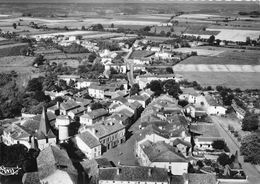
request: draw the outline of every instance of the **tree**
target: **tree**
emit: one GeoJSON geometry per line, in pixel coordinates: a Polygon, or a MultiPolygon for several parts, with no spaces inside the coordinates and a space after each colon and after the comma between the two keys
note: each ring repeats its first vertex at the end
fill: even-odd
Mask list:
{"type": "Polygon", "coordinates": [[[92,106],[90,107],[92,111],[98,109],[103,108],[103,105],[101,103],[97,102],[94,103],[90,105],[92,106]]]}
{"type": "Polygon", "coordinates": [[[172,68],[171,67],[167,67],[166,70],[167,73],[172,74],[174,73],[172,68]]]}
{"type": "Polygon", "coordinates": [[[213,45],[215,40],[215,36],[213,35],[211,35],[208,40],[208,43],[211,45],[213,45]]]}
{"type": "Polygon", "coordinates": [[[149,83],[151,84],[149,84],[145,87],[150,88],[151,91],[155,92],[155,95],[160,95],[163,91],[161,85],[161,81],[157,80],[154,80],[149,83]]]}
{"type": "Polygon", "coordinates": [[[245,136],[242,140],[241,143],[240,151],[241,155],[244,155],[244,158],[245,162],[249,162],[253,164],[260,164],[260,136],[255,133],[245,136]]]}
{"type": "Polygon", "coordinates": [[[114,28],[114,24],[112,22],[111,27],[112,28],[114,28]]]}
{"type": "Polygon", "coordinates": [[[180,87],[178,83],[174,82],[176,81],[171,79],[169,80],[167,80],[162,82],[163,90],[163,91],[167,93],[175,98],[178,98],[179,94],[180,93],[181,93],[180,87]]]}
{"type": "Polygon", "coordinates": [[[45,60],[43,55],[40,54],[39,56],[38,54],[34,60],[33,65],[35,65],[39,66],[43,64],[45,60]]]}
{"type": "Polygon", "coordinates": [[[88,57],[88,61],[92,63],[93,63],[93,62],[96,58],[96,54],[95,53],[91,53],[88,57]]]}
{"type": "Polygon", "coordinates": [[[85,26],[83,26],[82,25],[81,30],[86,30],[85,26]]]}
{"type": "Polygon", "coordinates": [[[230,162],[230,159],[228,155],[224,153],[221,153],[217,159],[218,163],[223,166],[227,165],[228,164],[229,166],[230,162]]]}
{"type": "Polygon", "coordinates": [[[250,113],[251,112],[247,112],[242,122],[242,130],[247,131],[254,131],[258,129],[258,126],[260,122],[259,121],[259,115],[250,113]]]}
{"type": "Polygon", "coordinates": [[[94,24],[96,25],[92,25],[92,30],[95,31],[103,31],[104,29],[103,25],[101,24],[94,24]]]}
{"type": "Polygon", "coordinates": [[[17,28],[17,24],[15,23],[12,24],[12,25],[15,30],[17,28]]]}
{"type": "Polygon", "coordinates": [[[221,140],[215,140],[214,142],[213,140],[212,146],[214,149],[218,149],[221,150],[225,148],[226,146],[226,145],[225,141],[221,140]]]}
{"type": "Polygon", "coordinates": [[[139,93],[140,89],[139,85],[137,83],[133,84],[133,85],[130,90],[130,96],[134,95],[139,93]]]}
{"type": "Polygon", "coordinates": [[[143,28],[144,33],[145,32],[149,32],[151,30],[150,26],[147,26],[143,28]]]}
{"type": "Polygon", "coordinates": [[[37,78],[34,78],[29,81],[26,89],[27,91],[32,92],[40,91],[44,88],[42,87],[43,79],[42,77],[41,77],[37,78]]]}

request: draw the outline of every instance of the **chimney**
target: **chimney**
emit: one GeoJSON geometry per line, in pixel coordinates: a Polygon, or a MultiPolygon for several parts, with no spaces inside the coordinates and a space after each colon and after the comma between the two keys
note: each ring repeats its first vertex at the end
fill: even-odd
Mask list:
{"type": "Polygon", "coordinates": [[[121,170],[118,166],[117,171],[117,175],[120,175],[120,172],[121,170]]]}
{"type": "Polygon", "coordinates": [[[148,176],[151,177],[152,175],[152,168],[149,168],[148,171],[148,176]]]}
{"type": "Polygon", "coordinates": [[[57,109],[60,109],[60,102],[58,100],[56,104],[57,109]]]}

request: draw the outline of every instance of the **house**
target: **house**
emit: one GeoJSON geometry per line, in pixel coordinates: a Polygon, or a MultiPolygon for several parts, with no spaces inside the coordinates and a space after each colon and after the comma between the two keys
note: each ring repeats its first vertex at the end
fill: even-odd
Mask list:
{"type": "Polygon", "coordinates": [[[143,75],[137,76],[135,80],[138,84],[140,88],[140,89],[144,89],[148,83],[149,84],[151,81],[155,80],[159,80],[163,81],[165,80],[174,79],[175,77],[175,75],[173,74],[165,74],[155,75],[145,74],[147,75],[143,75]]]}
{"type": "Polygon", "coordinates": [[[115,147],[119,144],[123,143],[125,140],[125,126],[115,120],[113,121],[107,120],[102,121],[104,122],[97,123],[93,125],[90,127],[84,127],[79,131],[81,132],[88,131],[93,135],[98,138],[98,139],[102,146],[102,152],[110,149],[115,147]]]}
{"type": "Polygon", "coordinates": [[[97,109],[90,112],[88,112],[85,114],[81,116],[80,117],[80,123],[84,125],[92,125],[94,124],[103,118],[104,116],[108,115],[108,111],[106,109],[100,108],[102,109],[97,109]]]}
{"type": "Polygon", "coordinates": [[[163,141],[154,143],[150,141],[146,140],[145,140],[137,142],[137,146],[136,153],[140,159],[140,164],[143,166],[155,167],[160,168],[165,168],[174,175],[183,175],[183,174],[188,172],[188,164],[189,162],[177,148],[170,145],[164,142],[163,141]]]}
{"type": "Polygon", "coordinates": [[[76,83],[76,86],[74,86],[78,89],[86,88],[90,86],[91,84],[95,85],[99,85],[99,80],[97,79],[78,79],[76,83]]]}
{"type": "Polygon", "coordinates": [[[179,100],[185,100],[189,102],[190,103],[195,104],[196,102],[196,100],[199,95],[199,93],[195,90],[193,89],[195,88],[181,88],[181,89],[183,93],[179,95],[179,100]]]}
{"type": "Polygon", "coordinates": [[[73,109],[68,112],[68,116],[72,119],[74,119],[78,117],[79,117],[85,113],[86,109],[85,107],[78,107],[80,108],[73,109]]]}
{"type": "Polygon", "coordinates": [[[141,90],[140,95],[147,95],[150,99],[151,100],[154,98],[155,92],[154,92],[149,89],[147,89],[142,91],[141,90]]]}
{"type": "Polygon", "coordinates": [[[191,124],[189,127],[191,133],[195,138],[194,137],[195,147],[198,148],[200,150],[211,150],[213,149],[212,144],[215,140],[221,140],[225,141],[226,140],[222,137],[221,136],[215,124],[204,123],[201,123],[197,124],[191,124]]]}
{"type": "Polygon", "coordinates": [[[99,184],[112,184],[116,183],[117,184],[121,184],[125,183],[134,184],[138,183],[143,184],[147,183],[152,184],[159,184],[157,183],[164,184],[168,184],[170,183],[167,171],[165,169],[159,168],[148,167],[136,166],[121,166],[121,165],[117,167],[107,168],[100,168],[98,177],[99,179],[99,184]]]}
{"type": "Polygon", "coordinates": [[[141,65],[148,64],[150,64],[151,57],[155,54],[154,52],[145,50],[133,50],[129,55],[127,59],[127,62],[141,65]]]}
{"type": "Polygon", "coordinates": [[[142,106],[144,108],[147,106],[150,100],[150,97],[145,94],[141,95],[135,95],[131,96],[127,99],[129,103],[134,103],[135,101],[139,102],[142,106]]]}
{"type": "Polygon", "coordinates": [[[72,110],[76,109],[80,107],[80,103],[79,105],[76,101],[72,100],[67,100],[69,101],[63,102],[60,104],[60,109],[59,107],[60,111],[60,115],[68,115],[68,112],[72,110]]]}
{"type": "Polygon", "coordinates": [[[47,113],[45,108],[43,108],[42,114],[29,119],[22,122],[13,123],[11,124],[5,129],[3,131],[2,139],[5,144],[10,145],[17,144],[21,144],[25,145],[28,149],[36,145],[39,149],[43,149],[44,148],[50,144],[56,144],[57,139],[53,132],[53,127],[52,129],[51,123],[52,123],[54,127],[54,123],[53,119],[55,120],[56,116],[51,113],[47,113]]]}
{"type": "Polygon", "coordinates": [[[41,183],[56,184],[58,183],[63,184],[77,184],[78,176],[77,170],[74,167],[66,151],[56,146],[52,145],[49,146],[42,150],[37,158],[38,172],[39,179],[41,183]]]}
{"type": "Polygon", "coordinates": [[[86,183],[92,183],[98,181],[98,179],[99,169],[104,168],[109,168],[113,167],[113,163],[105,158],[94,158],[96,159],[86,160],[85,160],[81,162],[80,163],[88,177],[88,182],[86,183]]]}
{"type": "Polygon", "coordinates": [[[91,84],[88,88],[89,95],[94,98],[100,99],[104,99],[105,95],[104,97],[105,91],[109,90],[104,86],[102,86],[91,84]]]}
{"type": "Polygon", "coordinates": [[[79,78],[80,80],[80,76],[78,75],[58,75],[57,78],[58,76],[58,81],[62,80],[66,81],[66,84],[69,85],[70,81],[74,81],[75,83],[79,78]]]}
{"type": "Polygon", "coordinates": [[[89,132],[87,131],[81,133],[76,135],[74,139],[74,141],[77,146],[85,155],[88,159],[93,159],[101,156],[101,145],[98,139],[99,138],[97,138],[89,132]]]}
{"type": "Polygon", "coordinates": [[[232,107],[235,111],[238,118],[238,119],[243,120],[246,114],[246,112],[243,108],[239,107],[234,99],[232,101],[231,107],[232,105],[232,107]]]}
{"type": "Polygon", "coordinates": [[[213,97],[209,95],[205,95],[205,99],[206,99],[205,105],[207,113],[207,114],[212,115],[225,115],[226,113],[226,111],[227,109],[218,103],[214,98],[215,97],[213,97]]]}
{"type": "Polygon", "coordinates": [[[210,174],[194,173],[190,173],[186,175],[185,180],[185,184],[187,183],[188,184],[216,184],[220,183],[218,182],[215,174],[210,174]]]}

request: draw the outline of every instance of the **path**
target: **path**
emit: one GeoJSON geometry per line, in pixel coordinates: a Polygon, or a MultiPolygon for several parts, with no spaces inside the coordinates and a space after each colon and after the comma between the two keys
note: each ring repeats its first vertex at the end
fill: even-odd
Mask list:
{"type": "MultiPolygon", "coordinates": [[[[238,144],[234,137],[231,136],[228,132],[228,130],[224,129],[222,125],[223,121],[222,123],[223,120],[218,117],[214,116],[211,116],[211,117],[213,121],[217,126],[219,130],[221,136],[225,139],[227,144],[230,149],[230,152],[234,154],[237,150],[239,154],[240,155],[239,146],[239,142],[238,144]]],[[[249,163],[245,163],[243,160],[243,156],[239,156],[239,160],[242,165],[242,167],[244,171],[248,177],[248,183],[253,184],[260,184],[260,174],[253,165],[249,163]]]]}

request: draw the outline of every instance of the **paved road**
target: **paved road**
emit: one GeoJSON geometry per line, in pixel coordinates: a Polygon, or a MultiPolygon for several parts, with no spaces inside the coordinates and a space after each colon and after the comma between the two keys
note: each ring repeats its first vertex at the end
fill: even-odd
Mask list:
{"type": "MultiPolygon", "coordinates": [[[[230,152],[234,154],[237,150],[239,153],[239,155],[240,155],[239,149],[239,145],[235,139],[225,130],[221,124],[222,123],[223,123],[219,117],[211,116],[211,117],[213,121],[217,126],[219,130],[221,136],[225,139],[227,144],[230,149],[230,152]]],[[[248,183],[253,184],[260,184],[260,174],[257,170],[253,165],[249,163],[245,163],[243,160],[243,156],[239,156],[239,159],[240,162],[244,171],[248,177],[248,183]]]]}

